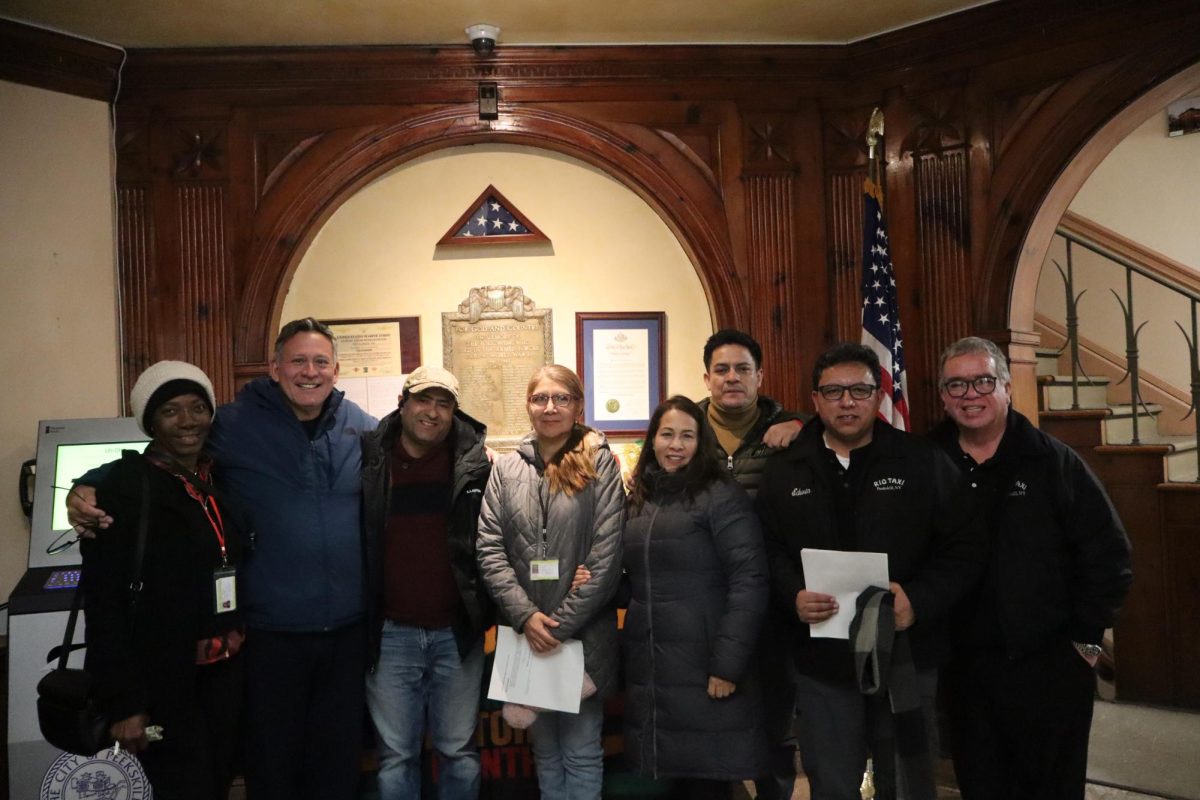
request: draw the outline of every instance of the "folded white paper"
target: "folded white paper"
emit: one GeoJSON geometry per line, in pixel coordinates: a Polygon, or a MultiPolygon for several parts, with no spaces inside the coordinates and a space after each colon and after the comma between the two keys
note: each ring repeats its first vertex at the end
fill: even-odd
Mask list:
{"type": "Polygon", "coordinates": [[[810,635],[815,638],[831,638],[848,639],[850,626],[856,612],[856,599],[867,587],[874,586],[886,589],[889,585],[888,560],[886,553],[850,552],[803,548],[801,554],[806,588],[810,591],[832,595],[836,598],[839,610],[827,620],[810,625],[810,635]]]}
{"type": "Polygon", "coordinates": [[[578,713],[583,685],[584,666],[583,643],[577,640],[568,640],[549,653],[539,654],[531,649],[525,636],[518,634],[511,627],[497,626],[496,648],[488,694],[489,699],[517,703],[543,709],[578,713]]]}

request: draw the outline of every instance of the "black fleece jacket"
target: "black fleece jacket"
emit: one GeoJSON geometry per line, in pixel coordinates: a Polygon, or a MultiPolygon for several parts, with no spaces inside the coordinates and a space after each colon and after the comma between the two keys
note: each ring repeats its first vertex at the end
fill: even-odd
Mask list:
{"type": "Polygon", "coordinates": [[[977,527],[986,531],[991,550],[983,580],[964,604],[955,630],[958,645],[1003,649],[1012,657],[1040,650],[1066,639],[1083,643],[1100,643],[1104,629],[1113,625],[1132,580],[1129,539],[1116,512],[1097,477],[1070,447],[1034,427],[1024,416],[1010,408],[1005,433],[995,455],[971,474],[972,462],[958,446],[958,430],[949,418],[929,435],[947,453],[962,472],[963,490],[974,506],[977,527]]]}
{"type": "Polygon", "coordinates": [[[838,683],[852,683],[854,675],[852,655],[848,640],[809,638],[809,626],[798,620],[794,597],[807,586],[801,558],[802,548],[887,553],[890,580],[901,584],[916,614],[910,637],[915,664],[922,668],[935,667],[949,655],[948,623],[953,607],[979,577],[985,553],[983,537],[966,524],[961,504],[955,501],[956,475],[948,458],[930,443],[876,420],[870,445],[851,452],[851,472],[843,476],[825,451],[822,422],[814,418],[788,449],[774,456],[766,467],[755,504],[763,524],[770,568],[772,600],[797,626],[796,654],[798,670],[812,677],[838,683]],[[852,478],[849,508],[838,508],[836,483],[852,478]]]}
{"type": "MultiPolygon", "coordinates": [[[[486,427],[460,410],[454,413],[450,435],[453,464],[448,528],[451,568],[461,600],[452,625],[460,655],[465,656],[479,637],[494,621],[494,607],[480,578],[476,564],[475,546],[479,513],[491,466],[484,446],[486,427]]],[[[400,414],[396,410],[383,419],[377,429],[362,435],[362,468],[365,572],[367,591],[368,663],[374,665],[378,659],[382,624],[383,582],[383,535],[386,530],[390,489],[391,450],[401,430],[400,414]]]]}

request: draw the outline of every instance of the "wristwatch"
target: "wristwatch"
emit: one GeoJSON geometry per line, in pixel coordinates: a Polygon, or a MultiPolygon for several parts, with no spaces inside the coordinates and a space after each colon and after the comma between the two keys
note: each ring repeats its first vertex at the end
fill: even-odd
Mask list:
{"type": "Polygon", "coordinates": [[[1099,658],[1103,651],[1101,645],[1095,644],[1088,644],[1072,642],[1080,654],[1088,658],[1099,658]]]}

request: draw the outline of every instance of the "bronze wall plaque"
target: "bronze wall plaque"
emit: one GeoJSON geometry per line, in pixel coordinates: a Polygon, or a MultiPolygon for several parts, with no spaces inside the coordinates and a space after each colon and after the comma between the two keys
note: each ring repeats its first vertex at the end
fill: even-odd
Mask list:
{"type": "Polygon", "coordinates": [[[442,313],[444,366],[458,377],[461,387],[461,406],[463,411],[488,425],[488,445],[498,449],[511,449],[531,429],[525,407],[525,396],[528,380],[539,366],[553,363],[552,310],[537,308],[518,286],[488,286],[472,289],[457,311],[442,313]]]}

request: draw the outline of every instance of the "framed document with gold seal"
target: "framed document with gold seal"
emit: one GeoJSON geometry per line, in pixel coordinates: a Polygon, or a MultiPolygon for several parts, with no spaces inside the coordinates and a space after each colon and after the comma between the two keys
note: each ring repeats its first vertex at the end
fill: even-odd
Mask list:
{"type": "Polygon", "coordinates": [[[650,417],[665,395],[665,312],[576,312],[577,371],[585,384],[584,423],[612,435],[642,435],[648,426],[650,417]]]}

